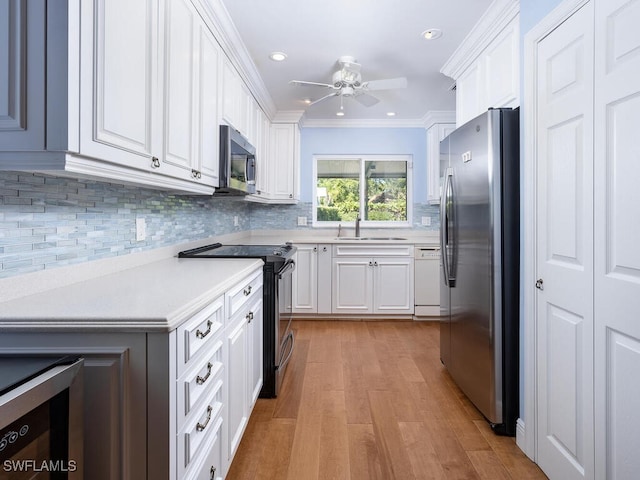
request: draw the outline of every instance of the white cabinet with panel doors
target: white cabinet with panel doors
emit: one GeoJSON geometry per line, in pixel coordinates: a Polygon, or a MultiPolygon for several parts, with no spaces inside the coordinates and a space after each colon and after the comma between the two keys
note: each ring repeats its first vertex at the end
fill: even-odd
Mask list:
{"type": "Polygon", "coordinates": [[[430,126],[427,130],[427,199],[430,204],[440,204],[440,180],[441,176],[440,171],[440,142],[455,129],[455,123],[450,122],[446,123],[436,123],[430,126]]]}
{"type": "Polygon", "coordinates": [[[332,248],[331,244],[296,244],[297,250],[295,258],[296,268],[293,273],[293,314],[328,314],[332,312],[331,285],[331,268],[332,248]]]}
{"type": "Polygon", "coordinates": [[[413,247],[408,245],[397,246],[383,245],[354,246],[349,245],[334,245],[332,265],[332,314],[399,314],[414,315],[414,283],[413,247]]]}
{"type": "Polygon", "coordinates": [[[218,186],[218,158],[219,154],[218,141],[218,76],[220,49],[215,39],[190,0],[170,0],[166,2],[165,25],[165,62],[164,67],[165,103],[164,142],[162,168],[180,177],[182,170],[185,175],[190,175],[197,180],[204,178],[205,184],[218,186]]]}
{"type": "Polygon", "coordinates": [[[228,400],[227,410],[228,422],[228,442],[225,454],[230,464],[239,445],[254,405],[262,386],[263,376],[263,354],[262,329],[263,324],[262,287],[262,270],[260,272],[227,292],[226,299],[228,320],[225,330],[225,341],[227,345],[227,358],[228,400]]]}
{"type": "Polygon", "coordinates": [[[519,2],[497,1],[492,4],[453,55],[442,68],[441,72],[455,80],[456,84],[456,125],[460,126],[490,108],[506,107],[513,108],[520,105],[520,65],[519,2]]]}
{"type": "Polygon", "coordinates": [[[282,204],[297,203],[299,196],[299,180],[298,176],[300,149],[300,133],[298,124],[288,123],[272,123],[269,129],[268,154],[261,159],[257,159],[257,171],[263,170],[261,175],[259,172],[256,194],[248,197],[248,200],[265,203],[278,203],[282,204]]]}
{"type": "Polygon", "coordinates": [[[191,3],[185,0],[127,2],[123,0],[115,0],[99,4],[72,2],[57,4],[11,1],[4,4],[5,15],[0,15],[0,21],[9,35],[0,40],[0,50],[12,53],[3,57],[3,67],[16,82],[2,83],[2,96],[8,100],[0,122],[0,168],[7,170],[48,171],[142,185],[181,192],[211,193],[217,177],[216,165],[200,165],[215,139],[196,139],[198,127],[207,128],[218,114],[200,111],[201,96],[209,99],[210,89],[217,89],[217,46],[191,3]],[[165,143],[168,115],[174,115],[181,128],[174,131],[165,143]],[[174,33],[184,28],[189,32],[180,39],[174,33]],[[192,53],[189,46],[200,56],[185,58],[192,53]],[[175,90],[168,82],[181,84],[175,90]]]}

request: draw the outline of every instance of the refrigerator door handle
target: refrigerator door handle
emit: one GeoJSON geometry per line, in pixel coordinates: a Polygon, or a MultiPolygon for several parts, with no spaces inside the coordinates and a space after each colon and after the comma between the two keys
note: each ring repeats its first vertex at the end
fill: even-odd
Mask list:
{"type": "Polygon", "coordinates": [[[451,286],[449,280],[450,280],[449,255],[448,245],[449,241],[449,233],[448,202],[450,197],[449,193],[451,184],[452,171],[451,168],[447,168],[444,177],[444,183],[442,192],[442,196],[440,204],[440,212],[441,222],[440,239],[442,256],[443,268],[444,282],[446,286],[451,286]]]}

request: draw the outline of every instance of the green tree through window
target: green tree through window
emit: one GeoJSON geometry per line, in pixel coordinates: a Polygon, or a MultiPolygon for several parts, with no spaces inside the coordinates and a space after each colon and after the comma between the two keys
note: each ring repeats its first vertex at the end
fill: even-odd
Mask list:
{"type": "Polygon", "coordinates": [[[408,179],[409,161],[405,156],[401,159],[372,159],[367,157],[354,159],[350,158],[340,159],[317,159],[316,170],[316,222],[354,222],[359,215],[364,222],[385,222],[408,223],[408,179]]]}

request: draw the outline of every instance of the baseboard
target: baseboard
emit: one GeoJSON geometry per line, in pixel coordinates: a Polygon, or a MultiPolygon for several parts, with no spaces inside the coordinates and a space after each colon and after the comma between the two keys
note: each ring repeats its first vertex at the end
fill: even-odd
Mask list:
{"type": "Polygon", "coordinates": [[[525,433],[525,424],[522,418],[518,418],[516,425],[516,445],[534,462],[533,452],[529,452],[527,448],[527,443],[525,433]]]}

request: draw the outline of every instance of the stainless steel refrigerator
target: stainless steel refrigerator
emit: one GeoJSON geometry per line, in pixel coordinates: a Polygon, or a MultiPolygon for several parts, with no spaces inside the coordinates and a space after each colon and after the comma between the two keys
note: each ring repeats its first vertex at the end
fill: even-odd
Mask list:
{"type": "Polygon", "coordinates": [[[491,109],[458,128],[441,142],[440,168],[442,184],[441,207],[441,360],[458,386],[487,419],[496,433],[514,436],[518,414],[519,324],[519,130],[517,109],[491,109]]]}

